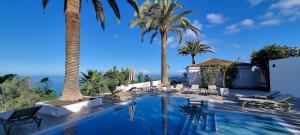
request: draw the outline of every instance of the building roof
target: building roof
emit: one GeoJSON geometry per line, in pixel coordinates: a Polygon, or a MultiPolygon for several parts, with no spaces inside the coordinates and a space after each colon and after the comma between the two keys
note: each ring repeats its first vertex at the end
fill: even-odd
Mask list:
{"type": "Polygon", "coordinates": [[[220,59],[212,58],[207,60],[206,60],[196,64],[189,65],[188,67],[200,67],[202,65],[218,64],[222,64],[229,65],[234,63],[239,65],[240,66],[248,66],[252,65],[248,63],[237,62],[220,59]]]}

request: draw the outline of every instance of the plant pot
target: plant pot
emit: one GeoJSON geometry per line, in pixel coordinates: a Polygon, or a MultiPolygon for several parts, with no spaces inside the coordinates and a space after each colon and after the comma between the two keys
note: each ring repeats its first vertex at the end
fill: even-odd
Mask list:
{"type": "Polygon", "coordinates": [[[229,88],[219,88],[218,91],[218,95],[223,96],[228,96],[229,94],[229,88]]]}

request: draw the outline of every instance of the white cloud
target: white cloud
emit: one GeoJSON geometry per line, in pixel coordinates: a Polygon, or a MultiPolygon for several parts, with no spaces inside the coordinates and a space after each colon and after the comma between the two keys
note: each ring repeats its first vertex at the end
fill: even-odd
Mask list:
{"type": "Polygon", "coordinates": [[[235,48],[240,48],[240,45],[238,44],[233,44],[232,46],[235,48]]]}
{"type": "Polygon", "coordinates": [[[230,25],[225,28],[225,33],[228,34],[235,33],[241,31],[242,28],[247,27],[251,27],[255,25],[255,24],[254,20],[247,18],[248,19],[244,19],[243,21],[230,25]]]}
{"type": "Polygon", "coordinates": [[[179,45],[178,41],[177,41],[176,37],[170,36],[172,37],[168,37],[167,44],[169,47],[174,48],[179,45]]]}
{"type": "Polygon", "coordinates": [[[252,6],[258,5],[259,4],[265,1],[266,0],[248,0],[248,1],[251,5],[252,6]]]}
{"type": "Polygon", "coordinates": [[[210,13],[211,14],[207,14],[206,17],[206,18],[210,23],[215,24],[220,24],[224,23],[224,16],[223,18],[222,14],[210,13]]]}
{"type": "Polygon", "coordinates": [[[150,73],[150,70],[146,69],[141,69],[140,72],[145,74],[150,73]]]}
{"type": "Polygon", "coordinates": [[[300,0],[278,0],[280,1],[276,3],[271,5],[271,8],[288,9],[295,8],[299,8],[300,6],[300,0]]]}
{"type": "Polygon", "coordinates": [[[263,21],[261,24],[265,26],[276,25],[277,25],[283,22],[289,21],[293,21],[300,18],[300,0],[278,0],[270,6],[268,11],[263,17],[263,21]]]}
{"type": "Polygon", "coordinates": [[[175,38],[173,37],[168,37],[167,42],[167,44],[170,44],[174,42],[175,40],[175,38]]]}
{"type": "Polygon", "coordinates": [[[113,37],[114,39],[119,38],[119,34],[114,34],[113,37]]]}
{"type": "Polygon", "coordinates": [[[246,19],[242,21],[241,24],[243,26],[250,27],[254,25],[254,21],[251,19],[246,19]]]}
{"type": "MultiPolygon", "coordinates": [[[[202,30],[203,25],[197,20],[194,20],[192,24],[194,26],[200,30],[201,32],[202,30]]],[[[196,38],[197,36],[193,31],[189,30],[188,29],[185,36],[189,38],[192,37],[192,38],[196,38]]]]}
{"type": "Polygon", "coordinates": [[[231,33],[235,33],[240,31],[240,29],[238,25],[239,24],[232,24],[234,25],[227,26],[225,29],[225,33],[230,34],[231,33]]]}
{"type": "Polygon", "coordinates": [[[276,25],[280,24],[280,20],[274,19],[269,19],[271,20],[266,20],[261,23],[261,25],[265,26],[269,26],[276,25]]]}

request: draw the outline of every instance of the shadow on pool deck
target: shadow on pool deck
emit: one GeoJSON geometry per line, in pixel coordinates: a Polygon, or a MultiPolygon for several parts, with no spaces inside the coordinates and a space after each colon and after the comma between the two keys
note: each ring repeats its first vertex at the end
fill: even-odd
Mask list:
{"type": "MultiPolygon", "coordinates": [[[[290,125],[293,127],[287,127],[294,130],[300,131],[300,99],[294,98],[291,102],[295,105],[295,109],[289,112],[285,112],[266,109],[257,108],[253,107],[242,108],[234,101],[234,97],[233,95],[237,93],[247,95],[261,95],[265,93],[261,91],[247,90],[230,90],[230,95],[227,97],[221,97],[213,95],[206,96],[189,94],[190,95],[184,94],[176,94],[179,96],[204,100],[209,100],[214,103],[214,108],[217,109],[229,111],[245,112],[250,113],[255,113],[259,115],[263,114],[277,116],[283,120],[290,125]]],[[[81,112],[61,117],[55,117],[43,115],[39,115],[44,119],[40,128],[36,128],[35,124],[29,124],[18,126],[13,127],[11,134],[14,135],[24,135],[33,133],[52,127],[57,125],[75,120],[96,112],[102,111],[106,109],[118,105],[107,100],[103,100],[103,105],[90,109],[81,111],[81,112]]],[[[0,135],[4,135],[3,129],[0,125],[0,135]]],[[[145,95],[141,94],[137,97],[145,95]]]]}

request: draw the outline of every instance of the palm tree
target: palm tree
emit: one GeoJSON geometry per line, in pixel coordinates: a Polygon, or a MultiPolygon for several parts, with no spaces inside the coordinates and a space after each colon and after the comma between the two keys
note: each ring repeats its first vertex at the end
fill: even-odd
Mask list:
{"type": "Polygon", "coordinates": [[[142,35],[142,42],[146,33],[152,33],[150,43],[152,43],[157,35],[157,34],[161,34],[161,76],[163,86],[167,86],[169,84],[168,80],[167,69],[167,36],[168,32],[174,32],[179,40],[181,42],[186,30],[192,30],[197,36],[200,31],[199,29],[193,26],[189,20],[184,16],[191,13],[194,11],[190,10],[181,12],[175,15],[175,11],[184,7],[182,4],[176,2],[176,0],[156,0],[153,2],[149,0],[143,3],[141,7],[139,8],[140,16],[132,20],[130,24],[131,27],[135,26],[139,26],[142,32],[141,37],[142,35]]]}
{"type": "Polygon", "coordinates": [[[191,41],[186,41],[186,43],[179,49],[178,50],[178,54],[183,55],[181,56],[187,55],[191,55],[192,57],[192,64],[193,64],[197,63],[195,61],[195,56],[198,54],[204,53],[213,52],[211,47],[205,44],[201,43],[201,41],[199,40],[189,40],[191,41]]]}
{"type": "Polygon", "coordinates": [[[80,83],[82,88],[82,92],[84,95],[91,96],[97,96],[101,93],[109,92],[108,85],[108,79],[104,76],[103,72],[100,72],[96,70],[88,70],[87,73],[82,73],[82,78],[80,79],[80,83]]]}
{"type": "MultiPolygon", "coordinates": [[[[82,98],[82,93],[81,95],[79,84],[79,66],[80,44],[80,12],[81,4],[82,4],[81,0],[64,0],[64,5],[66,29],[66,52],[65,73],[64,88],[62,93],[61,100],[77,100],[82,98]]],[[[95,9],[96,15],[96,20],[100,20],[102,28],[103,30],[105,27],[105,18],[103,6],[101,0],[92,0],[93,5],[95,9]]],[[[114,12],[116,16],[118,21],[120,20],[120,14],[118,6],[115,1],[116,0],[108,0],[108,1],[114,12]]],[[[135,8],[135,9],[138,13],[138,8],[136,0],[127,0],[128,3],[135,8]]],[[[49,1],[49,0],[42,0],[42,4],[44,11],[49,1]]]]}

